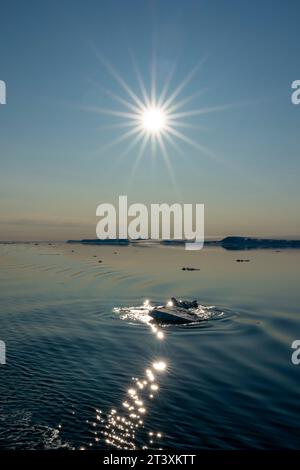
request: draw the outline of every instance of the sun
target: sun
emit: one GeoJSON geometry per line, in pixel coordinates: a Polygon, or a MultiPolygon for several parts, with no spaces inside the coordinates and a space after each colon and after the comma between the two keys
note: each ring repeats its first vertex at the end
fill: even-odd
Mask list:
{"type": "Polygon", "coordinates": [[[143,129],[151,133],[156,133],[161,131],[165,128],[166,124],[166,115],[162,109],[158,107],[154,107],[150,108],[146,108],[143,112],[141,116],[142,124],[143,129]]]}

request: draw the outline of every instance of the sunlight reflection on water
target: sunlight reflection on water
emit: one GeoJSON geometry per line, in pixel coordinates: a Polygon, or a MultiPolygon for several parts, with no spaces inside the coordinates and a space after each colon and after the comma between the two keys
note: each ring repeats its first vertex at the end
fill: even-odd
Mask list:
{"type": "Polygon", "coordinates": [[[96,421],[92,424],[96,429],[99,424],[103,429],[94,431],[95,437],[95,443],[99,442],[99,434],[103,435],[104,440],[106,445],[121,449],[135,450],[139,448],[138,442],[142,442],[141,448],[146,449],[160,444],[162,437],[162,433],[158,431],[145,432],[145,422],[159,393],[159,387],[158,383],[160,374],[167,371],[167,364],[164,360],[160,359],[151,364],[145,371],[141,377],[132,377],[131,384],[122,403],[122,408],[120,411],[115,407],[110,410],[107,417],[103,418],[102,411],[96,408],[96,421]],[[144,433],[140,436],[137,443],[138,433],[144,433]]]}
{"type": "MultiPolygon", "coordinates": [[[[104,438],[106,446],[112,446],[118,449],[127,449],[136,450],[140,445],[142,449],[155,448],[161,445],[162,431],[150,431],[137,440],[137,434],[145,431],[145,421],[150,413],[155,401],[159,394],[160,388],[159,383],[160,375],[167,372],[168,368],[168,364],[166,360],[159,358],[145,369],[144,374],[140,377],[132,377],[132,383],[127,390],[127,394],[122,403],[122,410],[120,411],[115,407],[111,409],[106,418],[103,419],[101,410],[96,410],[96,421],[93,425],[97,426],[97,421],[105,427],[100,432],[104,438]]],[[[151,304],[149,300],[145,300],[143,304],[138,306],[124,307],[116,307],[112,310],[119,315],[122,320],[128,321],[139,322],[148,325],[158,340],[164,339],[165,335],[162,329],[164,325],[158,326],[149,313],[156,307],[151,304]]],[[[199,306],[190,310],[199,317],[199,321],[208,320],[216,316],[222,316],[223,312],[219,311],[212,306],[199,306]]],[[[95,443],[99,442],[99,433],[95,431],[95,443]]]]}

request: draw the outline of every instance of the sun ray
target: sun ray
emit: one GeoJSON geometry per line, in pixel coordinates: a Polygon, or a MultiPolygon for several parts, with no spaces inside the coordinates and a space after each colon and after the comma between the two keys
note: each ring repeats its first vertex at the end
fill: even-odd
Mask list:
{"type": "Polygon", "coordinates": [[[199,150],[210,157],[216,159],[216,157],[214,153],[213,153],[208,149],[204,146],[194,141],[179,131],[168,126],[167,127],[167,131],[186,143],[199,150]]]}
{"type": "Polygon", "coordinates": [[[139,151],[134,163],[129,179],[129,185],[132,182],[135,174],[139,165],[141,159],[145,151],[147,143],[150,138],[150,135],[146,133],[143,136],[143,140],[140,147],[139,151]]]}
{"type": "Polygon", "coordinates": [[[183,134],[177,130],[170,127],[169,129],[167,126],[167,131],[174,135],[184,142],[185,142],[208,156],[219,163],[220,163],[225,166],[230,168],[241,176],[248,179],[248,177],[241,168],[239,168],[237,164],[234,164],[227,160],[225,161],[219,154],[217,155],[206,147],[197,142],[194,141],[183,134]]]}
{"type": "Polygon", "coordinates": [[[152,158],[155,159],[157,154],[156,153],[157,148],[156,145],[156,139],[154,135],[152,133],[151,136],[151,146],[152,158]]]}
{"type": "Polygon", "coordinates": [[[86,106],[82,107],[83,110],[93,112],[99,114],[105,114],[120,117],[139,120],[139,114],[135,114],[127,112],[114,110],[112,109],[103,108],[95,106],[86,106]]]}
{"type": "Polygon", "coordinates": [[[102,151],[106,151],[111,148],[126,140],[132,136],[133,136],[140,133],[142,129],[139,127],[135,127],[135,128],[122,134],[122,135],[109,143],[101,148],[102,151]]]}
{"type": "Polygon", "coordinates": [[[95,80],[89,79],[89,81],[107,95],[114,99],[115,101],[120,103],[127,107],[129,109],[136,113],[140,113],[141,108],[133,103],[127,100],[108,89],[95,80]]]}
{"type": "Polygon", "coordinates": [[[119,161],[128,155],[129,152],[138,144],[140,140],[142,140],[145,134],[142,132],[140,132],[135,135],[133,140],[132,141],[128,146],[122,153],[120,156],[121,157],[116,158],[116,161],[119,161]]]}
{"type": "Polygon", "coordinates": [[[160,95],[158,99],[157,105],[160,107],[164,103],[168,90],[177,66],[176,62],[174,62],[174,63],[170,70],[164,85],[160,95]]]}
{"type": "Polygon", "coordinates": [[[157,75],[157,58],[156,41],[154,37],[153,38],[152,51],[151,70],[151,104],[152,106],[156,106],[156,89],[157,83],[156,85],[157,75]]]}
{"type": "Polygon", "coordinates": [[[97,55],[98,58],[110,73],[121,86],[135,102],[138,106],[142,108],[143,104],[139,97],[135,94],[126,82],[110,63],[98,54],[97,55]]]}
{"type": "Polygon", "coordinates": [[[182,150],[178,144],[179,143],[176,143],[172,136],[167,132],[165,132],[164,135],[165,140],[169,142],[169,143],[176,151],[178,155],[183,156],[183,154],[182,150]]]}
{"type": "Polygon", "coordinates": [[[184,117],[190,117],[199,115],[204,114],[212,113],[226,110],[238,107],[243,105],[243,103],[232,103],[230,104],[226,104],[222,105],[203,108],[201,108],[184,112],[183,112],[172,114],[172,119],[176,119],[184,117]]]}
{"type": "Polygon", "coordinates": [[[209,88],[210,87],[206,87],[193,94],[169,107],[168,106],[167,112],[171,114],[173,112],[185,106],[185,105],[206,93],[209,88]]]}
{"type": "Polygon", "coordinates": [[[102,88],[105,93],[109,96],[110,96],[116,101],[122,104],[133,111],[134,112],[138,114],[141,110],[141,108],[140,108],[114,93],[109,90],[102,88]]]}
{"type": "Polygon", "coordinates": [[[125,122],[113,123],[115,124],[102,125],[97,128],[101,131],[119,129],[132,127],[136,127],[137,124],[135,120],[129,121],[129,120],[125,122]]]}
{"type": "Polygon", "coordinates": [[[203,63],[205,59],[204,59],[198,63],[187,75],[182,81],[175,89],[174,91],[167,99],[163,104],[163,109],[164,109],[168,108],[179,94],[187,85],[191,80],[199,69],[200,67],[203,63]]]}
{"type": "Polygon", "coordinates": [[[138,67],[132,51],[130,51],[130,54],[133,65],[134,70],[140,87],[141,91],[146,107],[150,107],[151,105],[150,99],[147,93],[145,84],[143,80],[142,76],[138,67]]]}
{"type": "MultiPolygon", "coordinates": [[[[145,134],[141,132],[134,136],[134,137],[131,143],[125,148],[123,152],[114,159],[113,162],[112,166],[110,167],[110,171],[113,172],[114,172],[117,167],[118,169],[118,166],[121,160],[122,160],[128,155],[130,151],[134,149],[134,147],[138,144],[140,140],[145,139],[146,135],[145,134]]],[[[143,145],[143,141],[142,144],[140,145],[143,145]]]]}
{"type": "Polygon", "coordinates": [[[194,130],[208,131],[210,130],[207,126],[199,125],[194,125],[187,122],[183,122],[183,121],[169,119],[168,121],[168,125],[171,127],[177,127],[194,130]]]}
{"type": "Polygon", "coordinates": [[[167,170],[168,171],[172,181],[174,187],[176,188],[178,187],[174,171],[170,162],[169,156],[164,143],[162,135],[160,134],[158,137],[158,143],[160,147],[166,166],[167,170]]]}

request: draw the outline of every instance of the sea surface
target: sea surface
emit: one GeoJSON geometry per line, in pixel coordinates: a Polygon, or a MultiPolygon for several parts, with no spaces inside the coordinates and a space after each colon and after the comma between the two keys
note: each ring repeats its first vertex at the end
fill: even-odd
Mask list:
{"type": "Polygon", "coordinates": [[[55,243],[0,245],[0,339],[6,343],[6,365],[0,365],[0,449],[112,449],[116,448],[239,449],[300,448],[300,367],[291,363],[291,343],[300,337],[300,250],[233,252],[214,247],[188,253],[181,247],[140,244],[121,247],[55,243]],[[200,304],[199,322],[184,326],[157,326],[151,323],[146,310],[140,308],[146,299],[152,304],[164,304],[172,296],[184,299],[197,299],[200,304]],[[181,267],[195,267],[200,271],[183,271],[181,267]],[[236,262],[245,257],[249,262],[236,262]]]}

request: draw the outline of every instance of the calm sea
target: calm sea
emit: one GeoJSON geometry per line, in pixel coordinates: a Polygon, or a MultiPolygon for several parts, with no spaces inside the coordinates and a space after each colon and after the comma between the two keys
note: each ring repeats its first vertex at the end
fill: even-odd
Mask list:
{"type": "Polygon", "coordinates": [[[291,363],[291,343],[300,337],[300,252],[295,250],[235,252],[212,248],[197,252],[187,252],[181,247],[144,246],[104,247],[45,243],[36,245],[28,244],[0,245],[0,339],[6,343],[6,365],[0,365],[0,447],[5,449],[98,448],[162,448],[169,447],[189,449],[300,448],[300,367],[291,363]],[[154,327],[148,323],[146,313],[132,310],[127,314],[114,309],[140,305],[147,299],[160,305],[173,295],[180,298],[197,299],[203,307],[202,320],[192,326],[154,327]],[[183,271],[182,266],[198,267],[200,271],[183,271]],[[249,263],[237,263],[236,258],[250,258],[249,263]]]}

